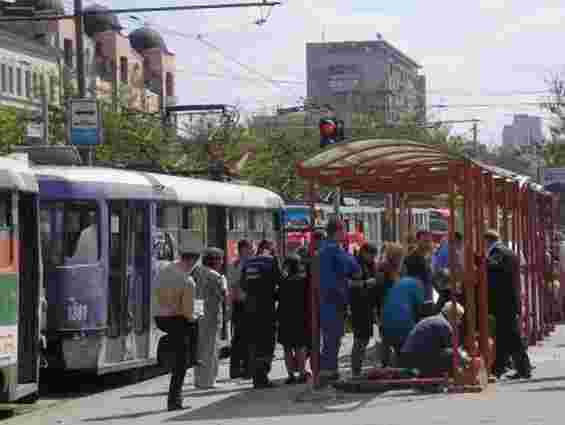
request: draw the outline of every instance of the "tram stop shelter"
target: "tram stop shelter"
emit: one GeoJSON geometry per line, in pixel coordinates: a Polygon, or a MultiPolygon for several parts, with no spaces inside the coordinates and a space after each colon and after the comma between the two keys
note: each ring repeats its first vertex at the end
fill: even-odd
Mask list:
{"type": "MultiPolygon", "coordinates": [[[[462,285],[465,311],[463,347],[472,357],[471,365],[462,371],[456,349],[452,376],[433,379],[412,379],[385,383],[413,386],[443,383],[455,390],[483,390],[488,384],[488,369],[495,355],[489,330],[488,291],[484,234],[487,229],[496,229],[516,254],[526,258],[526,264],[522,264],[521,296],[525,318],[523,329],[530,342],[535,342],[551,329],[550,316],[543,311],[548,307],[546,277],[552,266],[545,255],[548,249],[555,250],[554,241],[556,201],[552,195],[524,178],[500,168],[491,167],[443,147],[404,140],[373,139],[350,141],[333,145],[314,156],[297,164],[297,174],[309,182],[312,199],[317,186],[335,187],[350,193],[392,193],[399,201],[394,210],[398,207],[400,219],[404,210],[415,207],[449,208],[449,241],[454,241],[456,230],[464,236],[464,272],[461,276],[450,275],[453,294],[459,280],[462,285]]],[[[315,384],[319,375],[319,274],[313,271],[311,281],[311,306],[313,336],[312,365],[315,384]]],[[[455,243],[449,243],[450,269],[454,271],[455,243]]],[[[460,335],[455,335],[453,342],[455,348],[459,346],[460,335]]]]}

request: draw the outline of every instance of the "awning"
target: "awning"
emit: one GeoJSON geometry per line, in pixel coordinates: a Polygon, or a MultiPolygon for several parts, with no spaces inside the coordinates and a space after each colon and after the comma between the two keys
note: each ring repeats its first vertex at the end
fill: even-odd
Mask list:
{"type": "Polygon", "coordinates": [[[419,194],[418,202],[422,205],[439,201],[444,206],[447,199],[437,199],[436,195],[449,193],[449,179],[454,177],[458,184],[462,182],[465,164],[473,164],[501,181],[518,181],[521,185],[527,184],[535,191],[542,191],[537,187],[528,178],[498,167],[485,164],[448,149],[442,146],[419,143],[406,140],[378,139],[364,139],[335,144],[309,159],[300,162],[297,166],[297,175],[322,185],[341,187],[344,192],[361,193],[375,192],[386,193],[397,192],[419,194]]]}
{"type": "Polygon", "coordinates": [[[359,192],[411,192],[444,193],[448,191],[449,166],[464,166],[465,157],[435,146],[403,140],[371,139],[337,144],[313,157],[298,164],[298,174],[305,178],[314,180],[324,185],[341,187],[344,191],[359,192]]]}

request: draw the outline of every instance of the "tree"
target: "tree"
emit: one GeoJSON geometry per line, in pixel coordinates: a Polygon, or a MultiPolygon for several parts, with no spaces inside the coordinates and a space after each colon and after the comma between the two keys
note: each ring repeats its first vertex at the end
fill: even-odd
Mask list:
{"type": "Polygon", "coordinates": [[[25,126],[24,113],[16,108],[7,106],[0,106],[0,153],[4,154],[9,153],[14,145],[22,144],[25,132],[25,126]]]}
{"type": "Polygon", "coordinates": [[[550,94],[547,100],[542,105],[542,109],[549,112],[553,117],[553,121],[550,127],[551,140],[545,144],[543,155],[546,165],[550,167],[559,167],[565,165],[565,76],[562,74],[554,74],[548,82],[550,94]]]}

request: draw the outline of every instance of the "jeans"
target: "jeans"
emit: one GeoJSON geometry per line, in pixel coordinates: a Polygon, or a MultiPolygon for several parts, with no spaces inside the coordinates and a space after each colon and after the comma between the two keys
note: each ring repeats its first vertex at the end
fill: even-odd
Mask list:
{"type": "Polygon", "coordinates": [[[230,376],[235,377],[249,372],[249,352],[247,342],[245,338],[245,331],[244,314],[243,305],[240,303],[233,303],[232,324],[233,330],[232,334],[230,360],[230,376]]]}
{"type": "Polygon", "coordinates": [[[354,341],[352,350],[351,355],[351,363],[352,371],[353,375],[358,375],[361,373],[362,365],[366,352],[367,347],[370,339],[366,339],[354,337],[354,341]]]}
{"type": "Polygon", "coordinates": [[[181,405],[182,401],[182,388],[189,364],[189,354],[195,341],[191,342],[189,337],[191,330],[191,324],[187,319],[181,316],[176,316],[172,317],[155,317],[155,321],[158,328],[169,335],[171,339],[171,345],[174,352],[174,359],[171,369],[171,377],[168,395],[168,406],[181,405]]]}
{"type": "Polygon", "coordinates": [[[446,348],[437,353],[401,353],[399,357],[399,367],[406,368],[414,368],[420,370],[420,377],[424,378],[428,377],[439,377],[443,374],[452,370],[453,366],[453,348],[446,348]]]}
{"type": "Polygon", "coordinates": [[[382,367],[393,367],[390,354],[391,349],[393,349],[397,360],[405,341],[405,337],[382,335],[382,367]]]}
{"type": "Polygon", "coordinates": [[[320,370],[321,374],[334,374],[338,372],[338,357],[341,344],[341,339],[344,334],[344,313],[339,311],[332,317],[325,317],[320,320],[320,325],[322,348],[320,358],[320,370]]]}

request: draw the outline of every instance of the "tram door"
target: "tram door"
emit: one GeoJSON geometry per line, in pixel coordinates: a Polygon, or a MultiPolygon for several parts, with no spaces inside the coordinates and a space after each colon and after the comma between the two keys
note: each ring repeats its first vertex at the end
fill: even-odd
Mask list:
{"type": "Polygon", "coordinates": [[[117,339],[118,344],[113,344],[113,350],[109,350],[107,354],[107,361],[112,363],[148,357],[149,327],[149,276],[151,252],[148,248],[149,229],[149,208],[147,203],[122,201],[111,201],[109,207],[110,228],[109,273],[109,336],[117,339]]]}
{"type": "Polygon", "coordinates": [[[19,284],[18,299],[19,303],[18,338],[18,384],[29,384],[38,382],[39,336],[39,299],[41,280],[41,267],[38,214],[38,200],[35,194],[20,193],[18,202],[19,258],[19,284]]]}

